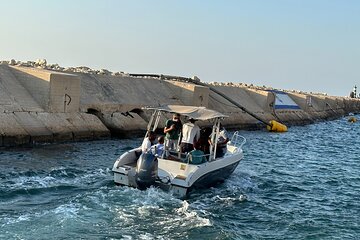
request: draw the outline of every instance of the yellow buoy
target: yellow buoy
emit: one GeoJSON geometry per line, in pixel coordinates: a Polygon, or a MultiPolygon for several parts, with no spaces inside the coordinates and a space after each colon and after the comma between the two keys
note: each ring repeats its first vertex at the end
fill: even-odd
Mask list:
{"type": "Polygon", "coordinates": [[[353,123],[357,122],[357,118],[355,117],[350,117],[348,120],[348,122],[353,123]]]}
{"type": "Polygon", "coordinates": [[[275,132],[287,132],[287,126],[285,126],[285,125],[278,122],[274,120],[271,120],[269,123],[269,125],[267,125],[267,129],[270,131],[275,132]]]}

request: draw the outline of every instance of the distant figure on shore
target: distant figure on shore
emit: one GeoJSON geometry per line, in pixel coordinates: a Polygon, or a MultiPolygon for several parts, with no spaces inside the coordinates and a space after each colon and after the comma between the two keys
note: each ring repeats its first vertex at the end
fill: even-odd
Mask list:
{"type": "Polygon", "coordinates": [[[146,138],[144,138],[144,139],[141,146],[142,153],[145,153],[150,150],[151,146],[153,145],[156,138],[156,136],[154,132],[153,131],[149,131],[146,138]]]}
{"type": "Polygon", "coordinates": [[[193,144],[199,140],[200,136],[200,130],[199,126],[195,125],[195,122],[196,120],[190,117],[189,122],[188,122],[183,125],[182,131],[181,150],[182,153],[187,153],[193,150],[194,149],[193,144]]]}
{"type": "Polygon", "coordinates": [[[357,86],[355,85],[353,89],[354,90],[350,92],[350,98],[357,98],[358,97],[357,94],[357,86]]]}
{"type": "Polygon", "coordinates": [[[165,125],[164,132],[166,134],[165,139],[165,149],[168,150],[176,150],[178,143],[180,133],[182,128],[182,124],[180,118],[180,114],[175,113],[174,115],[173,113],[173,118],[167,120],[165,125]]]}

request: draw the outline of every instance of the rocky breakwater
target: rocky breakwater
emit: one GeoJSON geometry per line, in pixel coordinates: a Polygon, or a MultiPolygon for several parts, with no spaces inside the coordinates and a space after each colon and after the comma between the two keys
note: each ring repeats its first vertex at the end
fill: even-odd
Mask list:
{"type": "MultiPolygon", "coordinates": [[[[273,89],[265,86],[256,86],[240,83],[209,83],[199,85],[200,79],[196,77],[188,78],[174,76],[151,74],[130,74],[123,72],[112,72],[106,69],[96,70],[86,67],[62,67],[57,64],[48,64],[46,60],[42,60],[23,62],[11,60],[0,62],[0,89],[2,93],[0,99],[1,136],[0,145],[5,146],[38,142],[46,142],[88,139],[95,139],[103,137],[109,137],[111,133],[118,136],[130,136],[137,132],[144,133],[150,113],[142,110],[142,106],[157,106],[165,104],[175,104],[201,106],[205,106],[229,115],[224,124],[229,127],[240,129],[256,129],[264,127],[262,123],[211,90],[212,87],[229,97],[265,121],[275,120],[291,125],[307,124],[317,121],[338,118],[352,112],[360,112],[360,100],[343,97],[328,96],[325,94],[273,89]]],[[[162,116],[160,127],[164,124],[167,116],[162,116]]]]}
{"type": "Polygon", "coordinates": [[[96,116],[79,111],[80,93],[80,80],[78,76],[60,71],[50,71],[43,68],[46,64],[46,60],[41,60],[30,66],[25,67],[23,63],[13,60],[9,61],[1,61],[0,67],[0,146],[10,146],[25,145],[48,142],[57,142],[90,139],[96,139],[110,136],[110,132],[96,116]]]}
{"type": "MultiPolygon", "coordinates": [[[[210,83],[211,86],[234,99],[247,109],[254,113],[262,119],[266,121],[275,120],[283,123],[289,126],[309,124],[319,121],[336,119],[352,113],[360,111],[360,100],[346,97],[329,96],[324,93],[310,93],[294,90],[272,89],[274,88],[263,86],[255,86],[242,83],[210,83]]],[[[223,112],[229,114],[230,118],[226,120],[227,123],[236,127],[239,121],[241,125],[247,128],[263,128],[262,124],[249,115],[244,113],[216,94],[211,92],[210,97],[211,101],[210,105],[214,108],[219,109],[223,112]]]]}

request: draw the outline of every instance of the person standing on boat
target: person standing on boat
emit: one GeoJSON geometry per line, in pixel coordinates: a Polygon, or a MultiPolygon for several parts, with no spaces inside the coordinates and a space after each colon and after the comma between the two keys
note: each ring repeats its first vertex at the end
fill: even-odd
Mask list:
{"type": "Polygon", "coordinates": [[[190,117],[189,122],[188,122],[183,125],[182,131],[181,150],[182,153],[187,153],[193,150],[194,149],[193,144],[199,140],[200,136],[200,130],[199,126],[195,125],[195,122],[196,120],[190,117]]]}
{"type": "Polygon", "coordinates": [[[178,144],[180,133],[181,133],[182,125],[180,118],[180,114],[176,113],[174,115],[173,113],[173,118],[167,120],[165,125],[164,132],[166,134],[165,139],[165,149],[168,150],[176,150],[178,144]]]}
{"type": "Polygon", "coordinates": [[[151,147],[153,144],[156,138],[156,136],[154,132],[153,131],[149,131],[146,138],[144,138],[144,139],[141,146],[142,153],[145,153],[151,149],[151,147]]]}
{"type": "MultiPolygon", "coordinates": [[[[221,157],[222,157],[225,155],[227,148],[227,144],[229,140],[227,132],[225,128],[221,125],[220,126],[220,130],[218,135],[217,144],[216,158],[221,157]]],[[[214,146],[214,144],[212,144],[211,140],[213,136],[213,134],[212,133],[209,137],[209,144],[214,146]]]]}

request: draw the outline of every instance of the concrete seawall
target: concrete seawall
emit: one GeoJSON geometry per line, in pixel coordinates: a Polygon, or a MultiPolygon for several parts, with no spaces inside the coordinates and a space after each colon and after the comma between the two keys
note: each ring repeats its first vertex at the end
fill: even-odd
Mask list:
{"type": "MultiPolygon", "coordinates": [[[[123,136],[146,129],[149,113],[142,111],[141,106],[157,106],[165,104],[176,104],[204,106],[221,112],[231,116],[223,122],[227,126],[242,129],[254,129],[262,127],[258,121],[206,87],[197,85],[180,79],[149,77],[134,77],[124,74],[109,75],[105,72],[101,74],[54,71],[40,68],[17,66],[11,66],[7,64],[0,64],[0,146],[11,146],[36,143],[108,138],[111,134],[123,136]]],[[[285,91],[281,92],[272,91],[268,89],[228,84],[213,84],[212,87],[225,94],[258,116],[267,121],[275,119],[289,125],[295,125],[308,124],[317,121],[339,118],[351,112],[360,112],[360,100],[356,99],[285,91]],[[277,104],[280,99],[290,98],[292,106],[282,107],[277,104]]]]}

